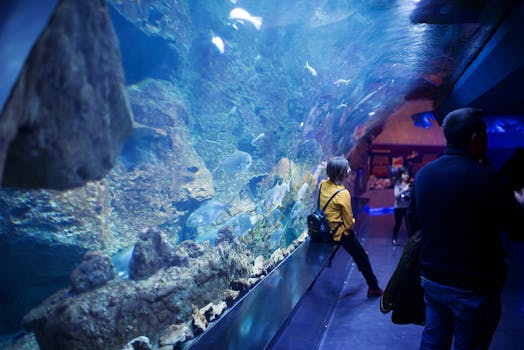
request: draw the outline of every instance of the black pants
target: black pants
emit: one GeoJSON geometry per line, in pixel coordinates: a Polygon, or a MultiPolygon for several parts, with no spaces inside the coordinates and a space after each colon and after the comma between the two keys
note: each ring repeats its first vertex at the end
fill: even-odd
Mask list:
{"type": "Polygon", "coordinates": [[[392,238],[393,240],[397,240],[398,238],[398,233],[400,229],[402,221],[403,218],[405,223],[407,231],[409,232],[407,218],[407,208],[394,208],[394,213],[395,221],[392,238]]]}
{"type": "Polygon", "coordinates": [[[355,233],[353,231],[348,235],[343,234],[340,243],[345,250],[352,256],[353,260],[357,266],[358,270],[361,272],[365,279],[369,288],[372,289],[378,289],[379,287],[377,279],[372,269],[369,259],[368,255],[356,237],[355,233]]]}

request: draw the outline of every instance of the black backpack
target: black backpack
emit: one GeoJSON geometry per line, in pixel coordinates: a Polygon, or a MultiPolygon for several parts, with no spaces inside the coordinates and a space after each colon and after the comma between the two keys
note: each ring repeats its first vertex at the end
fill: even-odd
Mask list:
{"type": "Polygon", "coordinates": [[[312,241],[319,242],[332,242],[332,238],[333,232],[343,223],[339,223],[335,230],[330,230],[329,225],[324,212],[331,200],[340,192],[345,189],[339,189],[331,196],[322,209],[320,209],[320,201],[321,185],[319,191],[317,205],[317,209],[307,216],[308,234],[312,241]]]}

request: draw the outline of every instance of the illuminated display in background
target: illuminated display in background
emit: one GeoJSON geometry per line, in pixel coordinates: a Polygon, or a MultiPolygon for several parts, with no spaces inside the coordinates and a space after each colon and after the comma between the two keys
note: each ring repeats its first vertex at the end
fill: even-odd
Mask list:
{"type": "Polygon", "coordinates": [[[434,114],[430,111],[426,112],[423,112],[412,115],[411,119],[412,118],[413,122],[416,127],[420,127],[424,129],[429,129],[436,121],[434,114]]]}
{"type": "Polygon", "coordinates": [[[487,130],[489,137],[489,146],[495,148],[513,148],[517,146],[524,146],[524,121],[522,117],[512,116],[492,116],[484,118],[487,125],[487,130]]]}

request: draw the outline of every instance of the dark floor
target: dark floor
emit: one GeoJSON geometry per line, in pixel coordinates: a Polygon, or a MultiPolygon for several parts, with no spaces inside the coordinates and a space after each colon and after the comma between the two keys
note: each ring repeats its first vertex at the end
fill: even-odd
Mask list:
{"type": "MultiPolygon", "coordinates": [[[[268,348],[273,349],[350,349],[354,350],[365,349],[379,350],[384,349],[417,349],[423,327],[415,325],[396,325],[391,322],[391,314],[382,314],[379,309],[379,300],[366,298],[367,286],[362,276],[347,253],[341,249],[335,254],[331,267],[325,268],[309,291],[302,299],[284,326],[268,348]]],[[[511,350],[524,349],[524,253],[524,244],[511,242],[507,247],[510,271],[503,295],[503,309],[502,318],[490,348],[494,350],[511,350]]],[[[373,217],[362,211],[358,218],[358,235],[363,245],[368,251],[371,263],[382,287],[385,286],[397,263],[407,238],[404,225],[399,235],[401,246],[395,247],[391,245],[391,230],[394,221],[392,213],[373,217]]],[[[388,192],[377,192],[371,194],[370,204],[371,208],[387,203],[388,192]]]]}

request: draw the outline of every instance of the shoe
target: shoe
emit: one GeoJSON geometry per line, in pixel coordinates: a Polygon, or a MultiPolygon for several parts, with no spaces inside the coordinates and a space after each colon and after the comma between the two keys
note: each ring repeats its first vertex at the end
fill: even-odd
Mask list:
{"type": "Polygon", "coordinates": [[[378,297],[382,296],[383,292],[383,290],[382,289],[377,287],[378,288],[368,288],[367,296],[370,297],[378,297]]]}
{"type": "Polygon", "coordinates": [[[398,239],[393,239],[392,241],[392,245],[395,246],[399,246],[399,244],[397,240],[398,239]]]}

